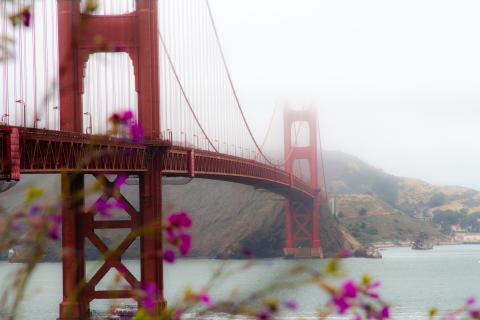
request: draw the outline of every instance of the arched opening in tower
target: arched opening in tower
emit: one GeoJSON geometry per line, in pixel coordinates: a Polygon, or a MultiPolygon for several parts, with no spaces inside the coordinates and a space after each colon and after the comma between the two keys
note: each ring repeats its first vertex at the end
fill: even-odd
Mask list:
{"type": "Polygon", "coordinates": [[[138,114],[138,104],[137,93],[135,89],[135,79],[133,63],[128,54],[123,52],[117,52],[113,53],[94,53],[90,55],[86,64],[82,98],[83,104],[83,133],[102,134],[106,133],[109,128],[108,118],[115,112],[123,112],[127,110],[131,110],[137,118],[138,114]]]}
{"type": "MultiPolygon", "coordinates": [[[[98,0],[94,1],[97,5],[95,10],[90,13],[96,15],[117,15],[129,13],[136,11],[136,0],[98,0]]],[[[83,12],[87,12],[90,5],[92,5],[92,0],[81,0],[80,7],[83,12]]]]}

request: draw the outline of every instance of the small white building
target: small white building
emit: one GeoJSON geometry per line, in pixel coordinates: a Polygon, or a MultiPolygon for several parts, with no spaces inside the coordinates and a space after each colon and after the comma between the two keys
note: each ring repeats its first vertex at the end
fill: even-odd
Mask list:
{"type": "Polygon", "coordinates": [[[455,239],[456,241],[468,244],[470,243],[475,244],[480,244],[480,233],[458,233],[455,235],[455,239]]]}

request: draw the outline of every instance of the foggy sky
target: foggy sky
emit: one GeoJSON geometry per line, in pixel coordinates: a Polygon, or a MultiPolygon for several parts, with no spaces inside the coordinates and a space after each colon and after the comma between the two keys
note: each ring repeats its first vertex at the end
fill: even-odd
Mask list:
{"type": "Polygon", "coordinates": [[[262,135],[275,105],[291,104],[300,108],[311,105],[317,106],[324,148],[352,153],[369,163],[395,175],[414,177],[438,184],[459,185],[480,189],[480,18],[480,1],[412,0],[333,0],[210,0],[231,72],[249,121],[257,128],[257,135],[262,135]]]}

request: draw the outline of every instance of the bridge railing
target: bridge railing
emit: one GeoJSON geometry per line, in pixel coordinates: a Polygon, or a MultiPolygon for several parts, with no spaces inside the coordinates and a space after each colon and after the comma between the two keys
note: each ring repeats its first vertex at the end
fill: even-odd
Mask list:
{"type": "MultiPolygon", "coordinates": [[[[132,143],[119,138],[103,136],[96,136],[80,133],[55,131],[45,129],[17,128],[20,135],[19,155],[20,159],[20,170],[24,173],[56,173],[64,171],[99,172],[142,172],[147,170],[147,146],[143,143],[132,143]]],[[[5,155],[1,155],[0,159],[6,159],[5,155]]],[[[7,127],[0,127],[0,132],[7,127]]]]}
{"type": "Polygon", "coordinates": [[[223,177],[231,177],[231,180],[239,179],[237,180],[247,179],[261,183],[269,182],[278,187],[282,186],[288,188],[293,188],[303,193],[312,197],[315,195],[315,190],[307,183],[293,176],[281,169],[249,159],[197,149],[193,149],[176,146],[169,150],[163,160],[162,166],[162,172],[168,175],[183,175],[188,174],[192,176],[203,177],[212,177],[216,176],[223,177]]]}

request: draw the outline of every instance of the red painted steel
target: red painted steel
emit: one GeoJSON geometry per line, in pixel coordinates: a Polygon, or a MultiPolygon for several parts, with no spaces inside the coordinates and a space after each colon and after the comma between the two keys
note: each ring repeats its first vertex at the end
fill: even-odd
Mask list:
{"type": "Polygon", "coordinates": [[[20,180],[20,170],[19,163],[20,165],[19,146],[19,134],[17,128],[8,127],[0,128],[0,180],[4,180],[8,181],[13,180],[20,180]]]}
{"type": "MultiPolygon", "coordinates": [[[[58,30],[60,66],[60,130],[79,133],[82,129],[82,102],[84,70],[89,55],[96,52],[127,52],[133,63],[135,78],[135,88],[138,94],[138,118],[143,127],[144,134],[146,141],[157,141],[160,137],[160,110],[159,106],[158,41],[157,1],[147,0],[136,0],[136,11],[128,14],[95,16],[80,13],[80,0],[58,0],[58,30]]],[[[34,172],[51,168],[58,170],[62,167],[68,169],[84,168],[81,172],[97,171],[102,172],[140,171],[140,205],[142,218],[136,227],[143,227],[161,220],[161,174],[157,160],[159,152],[151,152],[147,160],[145,146],[133,147],[125,150],[121,145],[111,148],[110,143],[96,148],[98,152],[113,150],[113,156],[106,155],[90,159],[85,163],[78,163],[92,148],[86,143],[67,143],[58,140],[54,145],[49,141],[36,138],[22,142],[22,150],[32,156],[27,167],[34,172]],[[37,162],[37,153],[42,153],[43,159],[51,159],[43,164],[37,162]]],[[[133,297],[133,291],[94,291],[95,281],[100,280],[110,267],[123,268],[119,263],[123,250],[117,250],[105,262],[102,272],[95,275],[93,284],[88,284],[78,295],[77,302],[72,303],[73,290],[71,283],[79,284],[84,274],[76,269],[84,267],[84,260],[77,261],[73,255],[66,255],[63,262],[64,284],[64,294],[60,309],[60,319],[80,319],[87,316],[89,301],[94,298],[133,297]]],[[[152,313],[158,315],[163,304],[163,279],[160,234],[141,234],[141,283],[156,283],[158,290],[158,306],[152,313]]],[[[77,220],[68,218],[68,214],[75,210],[65,210],[63,227],[79,237],[66,236],[63,240],[63,247],[75,250],[78,256],[83,256],[82,235],[87,235],[90,240],[96,239],[91,227],[91,219],[84,216],[77,220]]],[[[77,193],[84,187],[78,182],[73,190],[67,190],[72,194],[77,193]]],[[[102,251],[107,250],[97,239],[93,243],[102,251]]],[[[62,179],[62,186],[66,189],[67,179],[62,179]]],[[[130,279],[131,286],[137,283],[130,279]]],[[[127,242],[124,249],[129,248],[127,242]]]]}
{"type": "Polygon", "coordinates": [[[11,128],[6,128],[0,131],[0,180],[11,180],[11,161],[10,142],[11,128]]]}
{"type": "Polygon", "coordinates": [[[326,199],[324,191],[318,189],[317,164],[316,116],[313,111],[285,111],[285,140],[286,170],[239,157],[172,145],[171,136],[169,141],[161,140],[160,127],[157,20],[157,2],[152,0],[136,0],[136,12],[120,15],[91,16],[80,13],[80,0],[57,0],[58,8],[60,72],[59,84],[60,94],[60,131],[36,129],[0,127],[0,180],[20,178],[20,173],[62,173],[63,217],[62,241],[64,250],[63,259],[63,300],[60,306],[60,319],[84,319],[89,315],[89,303],[94,299],[135,298],[132,290],[96,290],[97,286],[110,269],[117,269],[133,289],[143,283],[155,283],[158,289],[158,304],[152,314],[158,314],[164,307],[162,245],[161,232],[133,233],[138,228],[145,230],[161,223],[161,176],[185,176],[232,181],[270,190],[287,197],[285,222],[286,234],[285,254],[289,255],[322,257],[319,235],[318,203],[326,199]],[[82,134],[83,119],[82,101],[84,70],[89,55],[96,52],[127,52],[133,62],[138,103],[139,122],[143,125],[145,143],[128,143],[119,139],[82,134]],[[130,220],[96,220],[94,209],[84,210],[84,174],[94,174],[103,185],[101,199],[120,198],[125,204],[130,220]],[[103,174],[136,174],[140,177],[139,195],[140,211],[135,210],[113,183],[107,180],[103,174]],[[121,261],[122,255],[138,236],[141,244],[141,278],[137,280],[121,261]],[[104,255],[105,262],[88,282],[85,278],[85,243],[87,239],[104,255]],[[310,146],[302,148],[291,146],[291,126],[294,121],[307,121],[310,128],[310,146]],[[129,234],[112,253],[96,232],[101,229],[130,229],[129,234]],[[310,164],[310,183],[306,183],[293,175],[292,164],[296,159],[307,159],[310,164]]]}
{"type": "Polygon", "coordinates": [[[315,109],[307,110],[292,110],[286,109],[284,112],[284,118],[285,170],[293,176],[293,165],[296,160],[307,160],[309,168],[309,177],[310,187],[315,191],[311,199],[304,200],[303,202],[294,201],[290,198],[286,198],[285,209],[285,247],[284,251],[287,256],[301,256],[322,257],[323,253],[320,242],[319,208],[320,200],[327,198],[322,196],[326,191],[319,189],[317,168],[318,164],[317,153],[317,126],[316,113],[315,109]],[[297,146],[292,143],[292,126],[297,122],[304,122],[308,124],[309,132],[309,144],[306,146],[297,146]]]}
{"type": "Polygon", "coordinates": [[[86,64],[89,55],[96,52],[126,52],[132,60],[135,77],[135,88],[138,93],[138,106],[139,120],[143,127],[146,138],[157,139],[160,135],[159,109],[158,40],[157,1],[147,0],[136,0],[136,12],[120,15],[88,15],[80,13],[80,1],[70,0],[57,0],[58,8],[59,55],[61,64],[60,77],[60,129],[66,131],[82,132],[82,105],[83,81],[86,64]]]}
{"type": "MultiPolygon", "coordinates": [[[[18,128],[20,144],[20,167],[21,173],[37,174],[48,173],[76,172],[85,173],[143,173],[149,171],[149,159],[159,153],[163,156],[157,158],[163,175],[168,176],[191,176],[232,181],[270,189],[275,192],[286,194],[299,198],[312,198],[316,193],[315,189],[300,179],[278,168],[243,158],[201,150],[172,146],[170,141],[160,140],[153,143],[148,142],[139,144],[130,143],[117,139],[100,136],[93,136],[85,134],[28,128],[18,128]]],[[[7,127],[0,127],[1,132],[7,127]]],[[[5,140],[0,139],[0,143],[5,140]]]]}
{"type": "Polygon", "coordinates": [[[70,172],[92,173],[97,172],[109,173],[122,172],[144,172],[148,170],[146,160],[148,154],[146,145],[127,143],[119,139],[114,139],[100,136],[94,137],[83,134],[34,129],[20,129],[20,168],[22,173],[47,173],[70,172]]]}
{"type": "Polygon", "coordinates": [[[85,213],[81,222],[83,225],[78,230],[83,242],[88,239],[99,252],[105,257],[105,261],[93,276],[84,285],[80,293],[83,301],[87,304],[94,299],[112,299],[119,296],[126,297],[132,297],[130,290],[116,290],[112,291],[96,290],[95,288],[108,272],[112,268],[117,270],[119,273],[132,288],[138,288],[140,282],[128,269],[121,261],[121,256],[134,241],[138,236],[134,234],[142,224],[141,222],[142,216],[133,206],[121,193],[119,189],[115,187],[115,183],[110,181],[103,175],[96,175],[97,180],[104,186],[102,195],[98,198],[107,201],[111,198],[115,198],[121,200],[125,207],[125,212],[129,215],[129,220],[99,220],[95,219],[95,211],[92,207],[85,213]],[[101,229],[129,229],[129,232],[116,248],[109,248],[95,231],[101,229]]]}
{"type": "Polygon", "coordinates": [[[19,129],[17,128],[12,128],[12,130],[10,136],[10,176],[11,180],[20,180],[20,157],[21,159],[20,150],[20,138],[19,129]]]}

